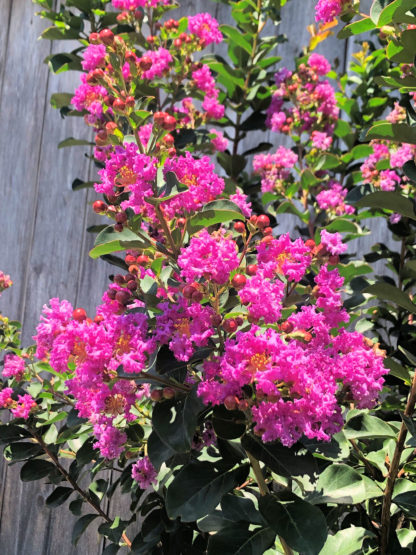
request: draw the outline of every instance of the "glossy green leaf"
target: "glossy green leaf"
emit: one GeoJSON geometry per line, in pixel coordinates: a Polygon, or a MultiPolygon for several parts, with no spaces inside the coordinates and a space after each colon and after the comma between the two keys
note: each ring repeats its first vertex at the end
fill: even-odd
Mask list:
{"type": "Polygon", "coordinates": [[[116,232],[113,226],[107,226],[96,238],[94,247],[89,254],[91,258],[97,258],[103,255],[132,248],[141,249],[149,247],[151,242],[145,240],[126,227],[120,232],[116,232]]]}
{"type": "Polygon", "coordinates": [[[416,221],[416,215],[413,202],[409,199],[405,197],[398,192],[377,191],[369,194],[361,198],[355,205],[359,208],[365,207],[391,210],[416,221]]]}
{"type": "Polygon", "coordinates": [[[73,529],[72,536],[72,542],[75,546],[77,544],[80,538],[87,528],[92,521],[96,519],[100,515],[96,514],[87,514],[78,519],[75,524],[73,529]]]}
{"type": "Polygon", "coordinates": [[[72,137],[69,137],[58,144],[59,149],[67,147],[76,146],[82,146],[87,145],[91,146],[96,144],[90,141],[81,139],[76,139],[72,137]]]}
{"type": "MultiPolygon", "coordinates": [[[[404,142],[414,144],[416,144],[416,127],[414,127],[404,123],[398,123],[380,122],[369,129],[366,135],[367,139],[377,139],[390,140],[398,142],[404,142]]],[[[407,86],[403,80],[402,86],[407,86]]]]}
{"type": "Polygon", "coordinates": [[[201,211],[191,218],[190,223],[192,228],[201,227],[208,227],[219,223],[223,223],[235,220],[245,220],[245,218],[236,204],[227,200],[219,200],[208,203],[204,206],[201,211]]]}
{"type": "Polygon", "coordinates": [[[383,301],[387,301],[392,302],[397,305],[407,310],[412,313],[416,313],[416,304],[409,300],[409,296],[396,287],[390,284],[383,282],[379,282],[375,284],[368,287],[363,290],[363,293],[372,295],[383,301]]]}
{"type": "Polygon", "coordinates": [[[245,435],[241,441],[243,448],[254,456],[258,460],[262,461],[273,471],[280,475],[288,477],[296,476],[309,475],[313,480],[317,469],[316,461],[310,452],[298,454],[294,447],[290,448],[284,446],[280,443],[263,443],[257,436],[245,435]]]}
{"type": "Polygon", "coordinates": [[[74,491],[72,488],[59,486],[47,497],[46,501],[46,505],[52,508],[62,505],[70,496],[74,491]]]}
{"type": "Polygon", "coordinates": [[[208,546],[207,555],[263,555],[269,548],[273,546],[276,534],[271,528],[256,528],[251,531],[242,526],[235,525],[224,528],[215,534],[210,536],[208,546]]]}
{"type": "Polygon", "coordinates": [[[372,498],[383,496],[383,488],[369,478],[359,473],[345,464],[334,463],[325,469],[319,477],[315,487],[315,491],[307,495],[306,499],[314,504],[330,503],[343,504],[356,504],[372,498]]]}
{"type": "Polygon", "coordinates": [[[26,462],[22,467],[20,473],[20,479],[25,482],[30,481],[38,480],[47,476],[50,472],[55,470],[54,464],[48,461],[41,459],[33,459],[26,462]]]}
{"type": "Polygon", "coordinates": [[[375,22],[369,17],[367,17],[362,19],[345,26],[338,34],[338,38],[343,39],[355,35],[363,33],[370,31],[376,27],[375,22]]]}
{"type": "Polygon", "coordinates": [[[349,418],[344,428],[344,433],[347,439],[362,439],[385,438],[396,438],[397,432],[388,424],[382,420],[376,417],[363,412],[349,418]]]}
{"type": "Polygon", "coordinates": [[[168,488],[166,498],[166,509],[169,517],[173,519],[180,517],[183,522],[192,522],[212,512],[219,503],[223,495],[243,483],[249,471],[249,465],[245,464],[233,470],[224,470],[216,471],[212,463],[195,461],[182,468],[168,488]]]}
{"type": "Polygon", "coordinates": [[[285,540],[292,549],[307,554],[317,554],[323,546],[327,537],[327,527],[324,515],[317,507],[303,500],[288,490],[278,494],[262,496],[259,500],[259,507],[262,514],[269,525],[276,533],[285,540]]]}
{"type": "Polygon", "coordinates": [[[327,540],[319,555],[361,555],[363,543],[365,539],[374,537],[374,533],[364,528],[354,526],[346,529],[340,530],[335,534],[331,536],[328,536],[327,540]]]}

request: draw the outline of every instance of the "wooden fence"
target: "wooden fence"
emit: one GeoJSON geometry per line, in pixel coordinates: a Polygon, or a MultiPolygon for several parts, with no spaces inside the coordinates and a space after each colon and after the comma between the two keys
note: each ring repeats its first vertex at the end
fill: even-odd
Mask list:
{"type": "MultiPolygon", "coordinates": [[[[42,60],[52,52],[64,51],[69,45],[37,40],[46,22],[35,16],[36,8],[29,0],[0,0],[1,23],[0,28],[0,220],[1,224],[0,269],[11,275],[15,285],[1,297],[0,310],[4,315],[23,321],[23,337],[25,342],[30,342],[43,304],[51,297],[67,298],[75,305],[92,311],[106,287],[110,267],[101,261],[93,261],[87,257],[93,239],[84,229],[98,221],[90,206],[97,197],[92,190],[71,191],[73,178],[94,179],[95,170],[84,155],[85,147],[57,150],[58,142],[69,136],[85,137],[87,133],[82,121],[77,118],[61,119],[58,111],[51,108],[49,98],[53,92],[71,92],[77,84],[78,74],[51,75],[42,60]]],[[[43,503],[53,488],[49,484],[21,483],[19,479],[20,463],[9,467],[1,459],[0,465],[0,555],[99,555],[104,546],[97,533],[97,525],[93,523],[76,547],[71,546],[72,517],[66,505],[51,511],[43,503]]],[[[279,30],[287,35],[289,41],[279,46],[279,53],[289,64],[310,38],[305,27],[314,21],[314,0],[291,0],[283,11],[283,23],[279,30]]],[[[222,23],[230,22],[229,7],[204,0],[183,0],[181,12],[191,14],[201,11],[211,11],[222,23]]],[[[331,36],[318,50],[345,68],[353,47],[352,41],[346,44],[331,36]]],[[[113,515],[125,513],[122,499],[115,499],[107,509],[113,515]]],[[[269,138],[261,133],[251,139],[251,145],[269,138]]],[[[270,141],[277,142],[275,134],[270,141]]],[[[370,242],[375,243],[374,232],[370,242]]]]}

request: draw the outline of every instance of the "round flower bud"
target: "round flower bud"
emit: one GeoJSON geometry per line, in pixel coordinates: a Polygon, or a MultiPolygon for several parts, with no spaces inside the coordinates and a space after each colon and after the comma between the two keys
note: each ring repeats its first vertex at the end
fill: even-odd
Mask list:
{"type": "Polygon", "coordinates": [[[281,331],[285,333],[290,333],[293,331],[294,327],[292,323],[287,321],[284,321],[280,326],[281,331]]]}
{"type": "Polygon", "coordinates": [[[158,402],[162,400],[163,396],[163,391],[159,389],[155,389],[151,391],[150,397],[153,401],[158,402]]]}
{"type": "Polygon", "coordinates": [[[268,216],[264,214],[257,216],[257,226],[261,229],[263,229],[270,226],[270,220],[268,216]]]}
{"type": "Polygon", "coordinates": [[[127,215],[125,212],[119,212],[115,215],[115,219],[117,223],[124,223],[128,220],[127,215]]]}
{"type": "Polygon", "coordinates": [[[79,322],[83,322],[87,318],[87,314],[85,310],[82,308],[78,308],[73,311],[72,316],[73,319],[79,322]]]}
{"type": "Polygon", "coordinates": [[[130,292],[126,291],[128,290],[125,290],[121,291],[117,291],[115,297],[115,298],[119,303],[123,305],[127,303],[130,300],[131,296],[130,292]]]}
{"type": "Polygon", "coordinates": [[[141,266],[145,266],[150,262],[150,258],[148,256],[144,255],[139,255],[136,260],[137,264],[141,266]]]}
{"type": "Polygon", "coordinates": [[[238,233],[243,234],[245,231],[246,230],[244,222],[240,221],[237,221],[234,225],[234,230],[238,233]]]}
{"type": "Polygon", "coordinates": [[[234,410],[237,408],[237,404],[238,400],[235,396],[231,395],[230,395],[226,397],[224,401],[224,405],[227,410],[234,410]]]}
{"type": "Polygon", "coordinates": [[[94,212],[98,214],[102,213],[106,211],[107,207],[106,203],[100,200],[98,200],[93,203],[93,208],[94,212]]]}
{"type": "Polygon", "coordinates": [[[247,278],[242,274],[235,274],[233,278],[232,279],[232,285],[237,289],[244,287],[247,281],[247,278]]]}
{"type": "Polygon", "coordinates": [[[196,288],[195,288],[191,285],[187,285],[183,288],[182,292],[184,297],[190,299],[195,292],[197,292],[196,288]]]}
{"type": "Polygon", "coordinates": [[[113,103],[113,107],[115,111],[120,112],[124,112],[125,108],[125,101],[120,98],[116,98],[113,103]]]}
{"type": "Polygon", "coordinates": [[[106,45],[110,45],[113,43],[114,39],[114,33],[109,29],[104,29],[99,33],[99,37],[102,43],[106,45]]]}
{"type": "Polygon", "coordinates": [[[176,119],[172,116],[168,114],[167,114],[164,119],[164,121],[162,124],[162,128],[168,131],[173,131],[176,127],[176,123],[177,125],[176,119]]]}
{"type": "Polygon", "coordinates": [[[248,275],[252,276],[256,275],[256,274],[258,270],[258,266],[255,264],[250,264],[252,265],[248,265],[246,270],[248,275]]]}

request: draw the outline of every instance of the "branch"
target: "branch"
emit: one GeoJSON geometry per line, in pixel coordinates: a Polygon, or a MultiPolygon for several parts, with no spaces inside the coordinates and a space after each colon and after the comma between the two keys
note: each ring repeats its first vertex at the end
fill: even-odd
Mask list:
{"type": "MultiPolygon", "coordinates": [[[[382,509],[380,537],[380,551],[381,555],[388,555],[388,545],[390,529],[390,510],[395,482],[398,476],[401,456],[404,448],[404,444],[407,436],[407,429],[403,420],[398,436],[395,450],[388,473],[386,486],[384,494],[382,509]]],[[[415,371],[411,388],[404,413],[405,416],[411,417],[414,411],[416,402],[416,371],[415,371]]]]}

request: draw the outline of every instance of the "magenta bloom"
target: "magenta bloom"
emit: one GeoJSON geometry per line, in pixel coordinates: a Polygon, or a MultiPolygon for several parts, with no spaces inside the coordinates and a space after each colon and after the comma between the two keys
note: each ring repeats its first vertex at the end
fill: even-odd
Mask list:
{"type": "Polygon", "coordinates": [[[9,387],[6,387],[0,390],[0,408],[6,408],[10,406],[13,402],[12,396],[13,392],[13,389],[9,387]]]}
{"type": "Polygon", "coordinates": [[[327,74],[331,70],[331,66],[327,59],[323,56],[319,54],[314,53],[310,55],[308,61],[308,65],[313,69],[314,69],[319,76],[323,76],[327,74]]]}
{"type": "Polygon", "coordinates": [[[215,137],[211,139],[211,142],[214,147],[216,151],[222,152],[226,150],[228,146],[228,139],[225,138],[223,133],[214,129],[210,129],[210,133],[215,135],[215,137]]]}
{"type": "Polygon", "coordinates": [[[351,205],[345,204],[345,198],[348,192],[347,188],[343,188],[341,184],[335,181],[330,181],[328,184],[329,189],[325,189],[318,193],[316,197],[317,202],[320,209],[325,210],[335,215],[352,214],[356,210],[351,205]]]}
{"type": "Polygon", "coordinates": [[[188,27],[189,31],[203,41],[205,47],[206,46],[212,43],[220,43],[223,39],[222,33],[219,29],[218,21],[208,13],[199,13],[193,16],[188,17],[188,27]]]}
{"type": "Polygon", "coordinates": [[[106,52],[106,48],[104,44],[90,44],[83,53],[83,60],[81,63],[82,67],[85,71],[89,71],[93,70],[102,65],[105,61],[106,52]]]}
{"type": "Polygon", "coordinates": [[[281,145],[274,154],[259,154],[254,156],[253,161],[253,171],[261,176],[262,192],[270,192],[274,190],[282,190],[284,187],[284,183],[291,175],[290,170],[294,167],[298,160],[298,156],[291,150],[281,145]]]}
{"type": "Polygon", "coordinates": [[[154,51],[152,50],[144,52],[143,56],[150,57],[152,61],[152,66],[147,70],[143,72],[142,77],[145,79],[153,80],[156,77],[160,78],[169,70],[171,62],[174,61],[169,51],[161,47],[154,51]]]}
{"type": "Polygon", "coordinates": [[[22,379],[25,369],[25,362],[22,358],[17,355],[13,354],[6,354],[4,360],[3,376],[7,378],[15,378],[18,382],[22,379]]]}
{"type": "Polygon", "coordinates": [[[182,271],[181,275],[185,278],[190,281],[203,277],[218,284],[225,284],[229,279],[230,273],[239,266],[239,261],[236,244],[232,239],[226,237],[222,231],[211,234],[204,228],[197,236],[193,236],[190,242],[189,246],[181,249],[181,253],[178,259],[178,263],[182,271]]]}
{"type": "Polygon", "coordinates": [[[342,243],[342,238],[341,234],[337,232],[335,233],[329,233],[324,228],[321,232],[321,243],[332,255],[336,255],[341,254],[347,250],[347,245],[342,243]]]}
{"type": "Polygon", "coordinates": [[[132,467],[132,477],[139,485],[141,489],[145,490],[152,485],[156,485],[157,481],[157,472],[154,467],[150,461],[149,457],[145,456],[137,461],[132,467]]]}
{"type": "Polygon", "coordinates": [[[10,410],[15,418],[20,418],[27,419],[32,409],[37,406],[36,402],[29,393],[24,395],[19,395],[17,405],[10,410]]]}
{"type": "Polygon", "coordinates": [[[171,3],[171,0],[112,0],[113,6],[121,10],[129,10],[133,11],[140,7],[150,7],[155,8],[159,5],[167,5],[171,3]]]}
{"type": "Polygon", "coordinates": [[[331,22],[335,18],[339,16],[343,9],[347,4],[351,3],[351,0],[319,0],[315,8],[316,16],[316,21],[322,21],[325,23],[331,22]]]}

